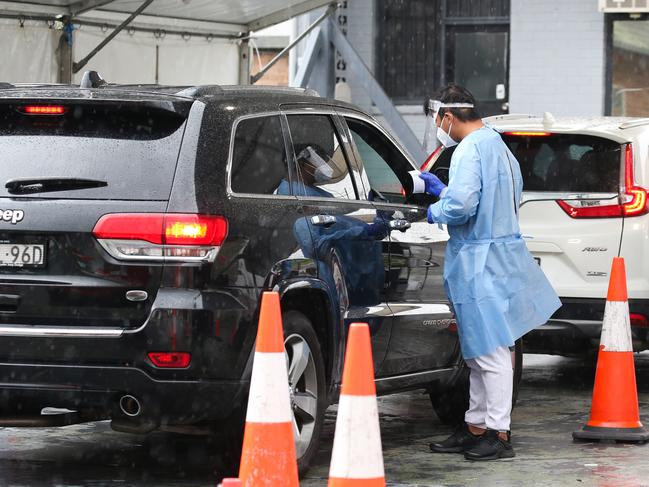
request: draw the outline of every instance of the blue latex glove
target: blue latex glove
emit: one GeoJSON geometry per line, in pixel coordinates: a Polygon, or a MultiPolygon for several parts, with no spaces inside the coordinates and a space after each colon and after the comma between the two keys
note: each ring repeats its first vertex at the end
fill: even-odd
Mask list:
{"type": "Polygon", "coordinates": [[[440,194],[446,186],[438,177],[433,174],[427,172],[423,172],[418,175],[425,183],[425,193],[438,197],[440,196],[440,194]]]}

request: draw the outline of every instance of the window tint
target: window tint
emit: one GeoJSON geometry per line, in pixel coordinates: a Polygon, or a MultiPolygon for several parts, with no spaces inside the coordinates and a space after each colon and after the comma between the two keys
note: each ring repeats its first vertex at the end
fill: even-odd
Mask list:
{"type": "Polygon", "coordinates": [[[293,193],[299,196],[322,197],[331,197],[349,199],[356,199],[356,194],[344,152],[330,116],[322,115],[288,115],[288,119],[295,156],[298,185],[293,193]]]}
{"type": "Polygon", "coordinates": [[[364,170],[361,175],[367,198],[371,200],[382,199],[396,203],[403,203],[405,199],[402,191],[407,181],[401,181],[398,175],[404,178],[408,177],[407,172],[413,169],[408,161],[393,143],[378,130],[370,125],[354,119],[348,118],[347,122],[354,142],[356,157],[362,161],[364,170]]]}
{"type": "Polygon", "coordinates": [[[237,126],[234,140],[233,157],[231,173],[231,187],[233,191],[241,193],[268,194],[289,194],[288,185],[287,161],[281,125],[280,116],[268,116],[241,120],[237,126]]]}
{"type": "Polygon", "coordinates": [[[555,135],[539,137],[503,136],[505,141],[519,162],[524,180],[524,189],[528,191],[577,192],[617,192],[620,184],[620,146],[615,142],[602,138],[583,135],[555,135]]]}
{"type": "Polygon", "coordinates": [[[120,105],[112,104],[105,106],[67,104],[63,115],[41,117],[24,115],[17,106],[0,105],[0,196],[11,196],[4,183],[13,179],[71,178],[90,179],[107,182],[103,187],[39,193],[34,193],[31,198],[53,198],[145,200],[165,200],[169,198],[184,130],[184,118],[176,113],[144,106],[135,106],[126,102],[120,105]]]}

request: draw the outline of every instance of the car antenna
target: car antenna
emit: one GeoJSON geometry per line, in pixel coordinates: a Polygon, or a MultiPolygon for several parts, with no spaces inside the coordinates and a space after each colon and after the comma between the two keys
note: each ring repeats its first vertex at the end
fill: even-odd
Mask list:
{"type": "Polygon", "coordinates": [[[100,76],[98,72],[94,71],[85,71],[83,75],[82,79],[80,83],[80,88],[95,88],[102,87],[108,83],[100,76]]]}

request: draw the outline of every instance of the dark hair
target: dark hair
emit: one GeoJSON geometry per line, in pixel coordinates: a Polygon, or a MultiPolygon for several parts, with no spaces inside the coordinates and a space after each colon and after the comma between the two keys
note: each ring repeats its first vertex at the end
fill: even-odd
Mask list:
{"type": "MultiPolygon", "coordinates": [[[[474,108],[440,108],[438,116],[443,117],[445,113],[450,112],[462,122],[467,122],[481,119],[481,116],[475,107],[476,103],[474,96],[465,88],[454,83],[450,83],[438,90],[433,98],[434,100],[438,100],[444,103],[469,103],[474,105],[474,108]]],[[[431,108],[427,99],[424,103],[424,113],[428,114],[431,108]]]]}

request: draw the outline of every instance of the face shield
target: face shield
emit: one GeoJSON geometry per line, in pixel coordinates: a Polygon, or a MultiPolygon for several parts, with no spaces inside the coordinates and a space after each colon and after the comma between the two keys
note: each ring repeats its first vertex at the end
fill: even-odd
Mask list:
{"type": "Polygon", "coordinates": [[[474,104],[468,103],[445,103],[440,100],[428,100],[427,109],[425,132],[422,146],[427,153],[432,152],[431,142],[434,137],[432,136],[434,129],[437,116],[441,108],[474,108],[474,104]]]}
{"type": "Polygon", "coordinates": [[[311,184],[330,182],[334,174],[334,170],[316,151],[313,147],[307,145],[297,156],[298,168],[302,173],[303,180],[311,184]]]}

